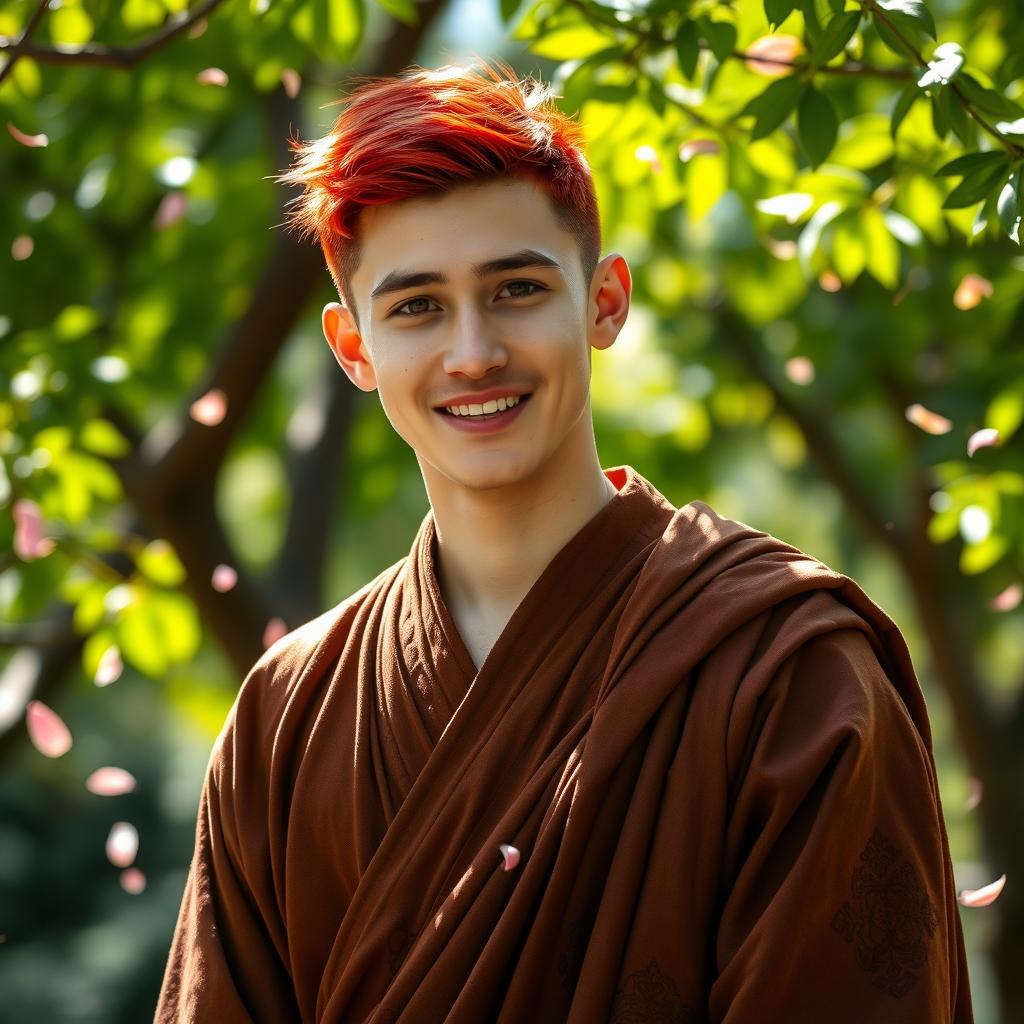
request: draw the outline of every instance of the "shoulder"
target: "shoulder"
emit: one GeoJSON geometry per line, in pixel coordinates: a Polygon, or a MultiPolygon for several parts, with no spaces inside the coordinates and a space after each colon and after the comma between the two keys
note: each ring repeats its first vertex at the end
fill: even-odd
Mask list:
{"type": "Polygon", "coordinates": [[[404,557],[333,607],[287,633],[264,651],[246,674],[216,742],[216,750],[248,738],[255,742],[265,742],[291,707],[299,714],[320,689],[320,681],[338,660],[353,633],[360,628],[361,613],[382,592],[389,588],[406,563],[404,557]]]}

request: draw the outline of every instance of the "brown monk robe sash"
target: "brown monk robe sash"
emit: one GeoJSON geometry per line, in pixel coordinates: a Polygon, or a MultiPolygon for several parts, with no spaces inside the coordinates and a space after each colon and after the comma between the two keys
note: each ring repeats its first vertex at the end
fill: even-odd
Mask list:
{"type": "MultiPolygon", "coordinates": [[[[246,974],[241,903],[218,907],[236,943],[234,985],[247,1005],[294,999],[292,1019],[333,1024],[509,1024],[522,1021],[602,1024],[971,1022],[966,962],[924,702],[905,643],[894,623],[854,582],[795,548],[693,501],[678,510],[629,466],[604,471],[619,491],[554,558],[515,611],[478,673],[440,594],[433,517],[427,512],[408,556],[333,610],[269,650],[244,685],[217,771],[242,757],[250,767],[248,813],[224,838],[257,868],[252,900],[290,991],[261,973],[246,974]],[[519,850],[519,864],[505,871],[502,843],[519,850]]],[[[174,990],[188,955],[173,950],[164,989],[174,990]]],[[[188,888],[178,933],[205,934],[187,921],[188,888]]],[[[178,1019],[168,998],[161,1024],[178,1019]]]]}

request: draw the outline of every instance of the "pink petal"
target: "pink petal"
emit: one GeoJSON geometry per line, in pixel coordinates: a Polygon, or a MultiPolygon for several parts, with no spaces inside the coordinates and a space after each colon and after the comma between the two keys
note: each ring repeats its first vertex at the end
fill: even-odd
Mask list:
{"type": "Polygon", "coordinates": [[[14,238],[11,247],[11,257],[16,261],[22,261],[29,258],[32,254],[34,250],[34,241],[31,236],[24,234],[20,234],[14,238]]]}
{"type": "Polygon", "coordinates": [[[967,310],[974,308],[981,302],[982,298],[990,297],[993,293],[993,286],[991,282],[978,274],[968,273],[960,282],[954,294],[953,303],[958,309],[967,310]]]}
{"type": "Polygon", "coordinates": [[[965,804],[965,810],[970,811],[977,807],[981,800],[983,791],[981,780],[971,775],[969,782],[970,789],[968,798],[965,804]]]}
{"type": "Polygon", "coordinates": [[[120,795],[134,791],[137,784],[135,777],[126,770],[111,766],[105,766],[94,771],[87,779],[85,785],[88,790],[96,795],[107,796],[113,796],[120,795]]]}
{"type": "Polygon", "coordinates": [[[98,663],[94,678],[95,686],[105,686],[117,680],[123,672],[123,664],[118,646],[113,644],[105,650],[98,663]]]}
{"type": "Polygon", "coordinates": [[[718,142],[712,139],[695,139],[684,142],[679,149],[679,157],[681,161],[687,162],[694,157],[700,155],[714,155],[720,153],[720,146],[718,142]]]}
{"type": "Polygon", "coordinates": [[[158,230],[163,230],[180,220],[186,213],[188,204],[187,197],[184,192],[175,190],[167,193],[162,199],[152,221],[153,227],[158,230]]]}
{"type": "Polygon", "coordinates": [[[796,356],[787,360],[785,364],[785,373],[789,380],[798,385],[808,385],[814,380],[815,372],[813,363],[808,357],[796,356]]]}
{"type": "Polygon", "coordinates": [[[820,287],[827,292],[832,293],[838,292],[842,287],[842,280],[834,271],[830,270],[823,271],[818,280],[820,287]]]}
{"type": "Polygon", "coordinates": [[[302,81],[300,74],[295,70],[291,68],[284,68],[281,73],[281,81],[284,89],[288,97],[294,99],[300,92],[302,81]]]}
{"type": "Polygon", "coordinates": [[[12,515],[15,525],[15,532],[13,546],[16,555],[24,561],[28,561],[48,555],[54,548],[54,540],[43,536],[43,521],[41,511],[37,503],[29,499],[19,499],[13,504],[12,515]]]}
{"type": "Polygon", "coordinates": [[[262,639],[264,648],[267,649],[288,633],[288,627],[282,618],[278,617],[274,617],[266,624],[262,639]]]}
{"type": "Polygon", "coordinates": [[[21,131],[8,120],[7,125],[8,132],[15,140],[26,147],[44,147],[48,145],[48,137],[44,134],[29,135],[21,131]]]}
{"type": "Polygon", "coordinates": [[[58,714],[41,701],[32,699],[26,707],[26,724],[31,741],[38,751],[48,757],[54,758],[62,756],[71,748],[73,741],[70,731],[58,714]]]}
{"type": "Polygon", "coordinates": [[[978,449],[998,444],[1000,435],[998,430],[994,428],[984,428],[973,433],[967,441],[967,453],[970,458],[978,449]]]}
{"type": "Polygon", "coordinates": [[[121,872],[120,879],[121,885],[124,890],[130,894],[135,895],[140,894],[146,888],[146,878],[143,872],[137,868],[133,867],[129,867],[121,872]]]}
{"type": "Polygon", "coordinates": [[[1004,612],[1012,610],[1018,606],[1024,596],[1024,587],[1019,583],[1014,583],[1007,587],[999,594],[990,601],[990,609],[997,611],[1004,612]]]}
{"type": "Polygon", "coordinates": [[[190,405],[190,414],[194,420],[204,425],[213,426],[218,424],[224,419],[227,409],[227,395],[221,390],[216,388],[210,390],[190,405]]]}
{"type": "Polygon", "coordinates": [[[500,844],[500,849],[503,859],[503,870],[508,871],[512,870],[518,865],[520,858],[520,851],[515,847],[508,844],[500,844]]]}
{"type": "Polygon", "coordinates": [[[907,420],[927,433],[934,435],[941,435],[949,432],[954,424],[948,419],[926,408],[918,402],[906,407],[905,414],[907,420]]]}
{"type": "Polygon", "coordinates": [[[106,854],[110,862],[116,866],[124,868],[129,867],[134,860],[138,850],[139,841],[136,828],[128,822],[116,822],[112,827],[106,842],[106,854]]]}
{"type": "Polygon", "coordinates": [[[1004,873],[999,879],[977,890],[962,890],[957,899],[962,905],[970,907],[982,907],[991,904],[1000,894],[1005,884],[1006,876],[1004,873]]]}
{"type": "Polygon", "coordinates": [[[760,57],[768,60],[747,59],[743,61],[748,69],[759,75],[767,77],[779,77],[792,73],[794,69],[788,64],[773,63],[770,61],[785,61],[792,62],[804,49],[801,39],[792,35],[780,34],[764,36],[754,41],[745,48],[745,52],[755,58],[760,57]]]}
{"type": "Polygon", "coordinates": [[[196,80],[201,84],[208,85],[227,86],[229,79],[227,74],[223,69],[215,67],[209,67],[197,73],[196,80]]]}
{"type": "Polygon", "coordinates": [[[227,592],[234,588],[237,582],[237,571],[231,566],[224,564],[218,564],[212,575],[211,584],[213,588],[219,592],[227,592]]]}

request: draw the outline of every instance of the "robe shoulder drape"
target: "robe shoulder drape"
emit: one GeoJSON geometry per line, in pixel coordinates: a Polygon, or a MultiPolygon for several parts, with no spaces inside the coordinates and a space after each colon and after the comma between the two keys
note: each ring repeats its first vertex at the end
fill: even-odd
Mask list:
{"type": "Polygon", "coordinates": [[[156,1023],[507,1024],[524,1021],[578,1024],[865,1024],[970,1024],[972,1017],[964,943],[926,709],[905,642],[895,624],[853,581],[792,546],[695,501],[678,509],[629,466],[604,471],[619,491],[557,554],[520,604],[478,672],[440,595],[433,515],[428,511],[407,556],[337,606],[279,641],[253,666],[215,743],[202,790],[193,856],[156,1013],[156,1023]],[[516,847],[520,862],[508,868],[500,845],[516,847]]]}

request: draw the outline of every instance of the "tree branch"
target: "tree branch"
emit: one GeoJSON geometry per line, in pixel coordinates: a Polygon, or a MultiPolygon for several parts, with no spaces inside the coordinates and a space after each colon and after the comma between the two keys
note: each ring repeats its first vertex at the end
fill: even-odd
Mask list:
{"type": "Polygon", "coordinates": [[[4,70],[4,74],[20,56],[29,57],[42,63],[57,64],[95,64],[124,70],[132,68],[213,11],[224,0],[207,0],[192,12],[179,12],[171,16],[164,27],[147,39],[132,46],[125,47],[91,43],[75,47],[62,45],[48,46],[32,44],[23,35],[17,39],[10,37],[0,37],[0,52],[6,52],[11,56],[4,70]]]}
{"type": "MultiPolygon", "coordinates": [[[[49,0],[39,0],[38,5],[29,20],[22,33],[15,42],[13,46],[19,46],[27,41],[41,22],[43,17],[49,8],[49,0]]],[[[11,72],[17,59],[17,54],[10,57],[0,72],[0,85],[6,79],[11,72]]]]}

